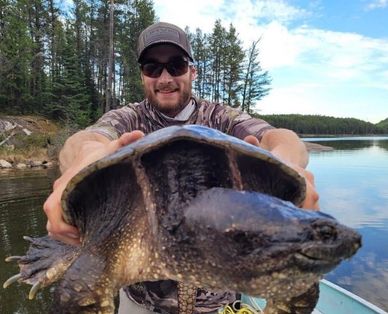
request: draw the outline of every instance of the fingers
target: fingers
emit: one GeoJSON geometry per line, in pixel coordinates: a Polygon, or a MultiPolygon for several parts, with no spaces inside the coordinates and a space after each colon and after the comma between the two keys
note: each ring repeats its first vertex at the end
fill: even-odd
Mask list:
{"type": "Polygon", "coordinates": [[[76,245],[80,243],[78,230],[75,227],[68,224],[64,221],[62,214],[62,209],[60,205],[60,201],[56,201],[61,198],[57,196],[60,193],[56,189],[49,197],[44,204],[43,208],[48,220],[46,227],[49,235],[55,239],[70,244],[76,245]]]}
{"type": "Polygon", "coordinates": [[[135,131],[125,133],[118,139],[121,145],[121,146],[125,146],[138,140],[143,137],[144,137],[144,133],[140,131],[137,130],[135,131]]]}
{"type": "Polygon", "coordinates": [[[313,174],[309,171],[305,170],[300,174],[305,178],[306,184],[306,196],[304,202],[303,202],[301,207],[307,209],[315,210],[317,211],[320,209],[319,204],[319,195],[316,190],[315,185],[314,178],[313,174]]]}
{"type": "MultiPolygon", "coordinates": [[[[299,166],[287,163],[291,167],[298,172],[301,176],[305,178],[306,184],[306,196],[304,201],[301,206],[302,208],[314,210],[319,211],[319,196],[316,190],[315,185],[314,178],[313,174],[309,171],[299,166]]],[[[248,143],[259,147],[259,140],[255,136],[249,135],[243,139],[248,143]]]]}
{"type": "Polygon", "coordinates": [[[141,138],[144,137],[144,133],[140,131],[133,131],[131,132],[127,132],[123,134],[116,140],[110,142],[109,145],[109,153],[113,153],[114,152],[120,148],[132,143],[141,138]]]}
{"type": "Polygon", "coordinates": [[[245,141],[250,144],[257,146],[259,146],[259,141],[256,137],[252,135],[249,135],[245,137],[244,140],[245,141]]]}
{"type": "Polygon", "coordinates": [[[53,183],[53,191],[47,199],[43,206],[44,211],[47,216],[48,220],[46,227],[49,235],[55,239],[70,244],[76,245],[80,243],[79,234],[77,228],[66,223],[63,218],[62,213],[61,200],[63,192],[71,178],[75,176],[80,170],[99,159],[109,154],[114,152],[120,148],[129,144],[145,136],[144,133],[140,131],[126,132],[118,139],[105,144],[101,143],[91,142],[85,144],[84,149],[80,156],[71,167],[70,167],[53,183]]]}

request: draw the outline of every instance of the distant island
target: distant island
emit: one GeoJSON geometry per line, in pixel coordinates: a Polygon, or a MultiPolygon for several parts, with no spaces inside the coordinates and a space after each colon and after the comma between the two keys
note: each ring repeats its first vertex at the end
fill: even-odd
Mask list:
{"type": "Polygon", "coordinates": [[[252,116],[265,120],[275,127],[290,129],[300,135],[379,135],[388,134],[388,118],[385,119],[375,124],[358,119],[352,118],[340,118],[318,115],[285,114],[263,115],[254,113],[252,116]]]}

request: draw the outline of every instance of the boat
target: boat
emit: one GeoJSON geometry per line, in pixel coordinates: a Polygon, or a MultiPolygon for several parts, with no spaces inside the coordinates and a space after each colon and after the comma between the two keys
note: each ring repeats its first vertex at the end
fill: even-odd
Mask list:
{"type": "MultiPolygon", "coordinates": [[[[327,280],[323,279],[320,282],[320,294],[318,302],[312,314],[388,314],[386,311],[343,288],[327,280]]],[[[246,304],[257,311],[252,313],[263,313],[259,311],[265,308],[265,300],[263,299],[242,295],[241,302],[242,304],[246,304]]]]}

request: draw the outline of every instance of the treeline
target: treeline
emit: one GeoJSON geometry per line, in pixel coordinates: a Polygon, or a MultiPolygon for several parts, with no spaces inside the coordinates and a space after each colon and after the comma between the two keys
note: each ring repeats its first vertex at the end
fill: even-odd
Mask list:
{"type": "Polygon", "coordinates": [[[198,27],[193,34],[188,28],[186,31],[190,36],[197,72],[197,77],[194,83],[194,91],[198,97],[207,99],[217,102],[222,102],[233,107],[238,107],[243,111],[251,113],[256,102],[268,94],[270,89],[271,79],[267,71],[262,70],[258,59],[259,53],[258,46],[260,39],[252,43],[248,50],[244,50],[235,28],[231,23],[229,29],[225,29],[222,25],[220,20],[216,20],[211,34],[207,34],[202,32],[198,27]]]}
{"type": "Polygon", "coordinates": [[[93,0],[74,0],[72,10],[60,11],[58,0],[1,0],[0,5],[0,109],[1,113],[21,114],[34,113],[46,115],[54,119],[82,126],[87,124],[103,112],[126,101],[134,100],[142,91],[136,59],[136,40],[141,30],[154,22],[156,18],[151,0],[118,1],[113,5],[113,1],[93,0]],[[113,50],[109,40],[114,39],[113,50]]]}
{"type": "MultiPolygon", "coordinates": [[[[157,20],[152,0],[73,0],[73,8],[63,11],[55,0],[0,0],[0,112],[11,114],[42,114],[54,119],[81,126],[86,125],[108,110],[144,98],[136,55],[137,38],[142,30],[157,20]]],[[[267,94],[270,86],[270,78],[267,72],[263,71],[258,60],[258,42],[254,42],[248,51],[244,51],[235,28],[231,24],[227,31],[220,22],[216,21],[212,33],[206,35],[199,29],[190,34],[198,71],[198,78],[194,87],[199,96],[229,104],[250,112],[253,103],[267,94]]]]}
{"type": "Polygon", "coordinates": [[[340,135],[357,135],[380,134],[388,134],[388,118],[376,124],[353,118],[338,118],[326,116],[316,115],[285,114],[273,115],[266,115],[254,114],[254,116],[265,120],[275,127],[285,128],[290,129],[299,134],[306,135],[340,135]]]}

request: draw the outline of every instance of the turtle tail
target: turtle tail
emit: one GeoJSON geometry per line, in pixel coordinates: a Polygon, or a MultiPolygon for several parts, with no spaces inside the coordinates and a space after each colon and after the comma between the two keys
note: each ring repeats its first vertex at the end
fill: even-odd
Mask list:
{"type": "Polygon", "coordinates": [[[72,263],[79,253],[79,248],[75,246],[69,245],[53,239],[48,236],[37,238],[33,238],[25,236],[24,239],[30,242],[30,246],[25,256],[11,256],[5,259],[8,262],[15,262],[18,264],[20,272],[17,274],[9,278],[3,285],[4,289],[15,282],[19,282],[33,285],[29,293],[29,299],[33,299],[38,291],[40,289],[49,286],[61,278],[64,273],[72,263]]]}

